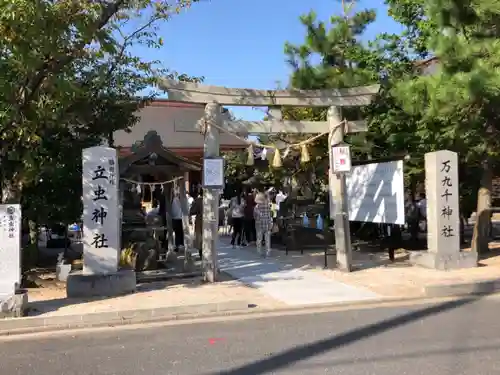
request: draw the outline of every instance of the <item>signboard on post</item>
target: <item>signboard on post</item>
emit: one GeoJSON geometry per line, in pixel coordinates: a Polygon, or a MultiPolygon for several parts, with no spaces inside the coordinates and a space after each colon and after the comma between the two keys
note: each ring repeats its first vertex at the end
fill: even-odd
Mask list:
{"type": "Polygon", "coordinates": [[[21,206],[18,204],[2,204],[0,207],[0,296],[7,296],[15,294],[16,286],[20,285],[21,279],[21,206]]]}
{"type": "Polygon", "coordinates": [[[84,215],[83,220],[84,227],[83,232],[83,274],[108,274],[117,272],[119,263],[120,245],[120,218],[118,200],[118,188],[119,174],[116,148],[98,146],[83,150],[82,160],[82,178],[84,215]]]}
{"type": "Polygon", "coordinates": [[[404,169],[403,160],[395,160],[395,161],[375,163],[375,162],[354,166],[351,171],[346,180],[347,188],[349,220],[354,221],[405,225],[404,169]]]}
{"type": "Polygon", "coordinates": [[[351,159],[350,146],[345,144],[341,144],[333,146],[332,145],[333,167],[333,173],[346,173],[351,171],[352,167],[351,159]]]}
{"type": "Polygon", "coordinates": [[[221,157],[212,157],[208,158],[206,156],[203,160],[203,188],[222,190],[224,187],[224,159],[221,157]]]}

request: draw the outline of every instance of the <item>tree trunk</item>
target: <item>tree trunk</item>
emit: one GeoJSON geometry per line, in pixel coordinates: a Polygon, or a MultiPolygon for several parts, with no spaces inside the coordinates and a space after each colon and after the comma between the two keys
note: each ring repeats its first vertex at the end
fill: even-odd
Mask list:
{"type": "Polygon", "coordinates": [[[21,202],[21,184],[14,180],[4,180],[1,189],[1,203],[6,204],[17,204],[21,202]]]}
{"type": "Polygon", "coordinates": [[[106,138],[108,145],[108,147],[114,147],[114,137],[113,132],[112,132],[108,133],[108,134],[106,138]]]}
{"type": "Polygon", "coordinates": [[[22,252],[22,270],[29,270],[36,266],[38,262],[39,252],[38,244],[39,232],[39,227],[37,223],[32,220],[28,220],[29,235],[28,246],[23,247],[22,252]]]}
{"type": "Polygon", "coordinates": [[[291,187],[289,196],[296,198],[298,195],[299,197],[300,186],[299,182],[297,178],[298,177],[293,176],[291,179],[291,187]]]}
{"type": "Polygon", "coordinates": [[[302,192],[303,196],[309,199],[311,199],[314,197],[313,190],[311,186],[311,182],[313,178],[312,175],[313,174],[311,170],[309,169],[308,168],[300,178],[299,183],[302,188],[302,192]]]}
{"type": "Polygon", "coordinates": [[[466,243],[465,236],[465,232],[466,220],[464,215],[462,213],[460,216],[460,242],[461,244],[465,244],[466,243]]]}
{"type": "Polygon", "coordinates": [[[29,233],[29,243],[38,247],[39,227],[36,222],[32,221],[34,220],[30,220],[28,221],[29,233]]]}
{"type": "Polygon", "coordinates": [[[476,215],[476,221],[474,227],[473,236],[471,246],[471,251],[476,252],[479,254],[483,254],[489,251],[489,237],[491,221],[491,195],[493,174],[491,162],[490,158],[488,156],[482,164],[482,175],[480,183],[480,187],[478,193],[476,215]]]}

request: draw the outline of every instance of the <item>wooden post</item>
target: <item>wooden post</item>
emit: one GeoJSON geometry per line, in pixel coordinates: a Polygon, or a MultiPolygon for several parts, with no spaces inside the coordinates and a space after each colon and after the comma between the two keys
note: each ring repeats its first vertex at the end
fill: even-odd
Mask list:
{"type": "Polygon", "coordinates": [[[177,257],[174,251],[174,243],[173,241],[174,237],[172,219],[172,184],[166,184],[164,190],[166,213],[167,236],[166,240],[167,246],[166,261],[174,261],[177,257]]]}
{"type": "Polygon", "coordinates": [[[347,199],[346,178],[344,174],[335,174],[333,170],[333,161],[332,146],[343,143],[345,123],[341,123],[341,113],[338,107],[331,106],[328,111],[327,118],[331,130],[333,130],[329,144],[329,158],[330,162],[329,175],[330,209],[330,217],[335,219],[335,232],[336,252],[337,266],[339,270],[349,272],[352,270],[352,253],[350,235],[350,229],[348,213],[347,199]]]}
{"type": "Polygon", "coordinates": [[[190,233],[189,220],[189,209],[186,194],[185,181],[181,181],[179,185],[179,197],[181,205],[182,213],[182,219],[184,243],[184,271],[192,271],[193,267],[193,261],[191,255],[191,250],[193,247],[193,243],[192,238],[190,233]]]}
{"type": "MultiPolygon", "coordinates": [[[[218,269],[217,253],[218,237],[218,221],[219,191],[215,189],[207,189],[203,190],[203,225],[202,248],[202,263],[204,280],[210,282],[216,282],[218,269]]],[[[220,127],[221,117],[221,109],[218,103],[212,102],[205,105],[204,120],[205,131],[204,146],[204,158],[219,157],[219,130],[211,125],[217,123],[220,127]]]]}

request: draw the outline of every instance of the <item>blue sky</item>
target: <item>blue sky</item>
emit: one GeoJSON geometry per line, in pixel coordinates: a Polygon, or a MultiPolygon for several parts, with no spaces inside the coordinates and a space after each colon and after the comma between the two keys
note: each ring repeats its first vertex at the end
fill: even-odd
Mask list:
{"type": "MultiPolygon", "coordinates": [[[[337,0],[204,0],[185,12],[173,18],[162,26],[159,33],[164,38],[164,47],[158,51],[145,50],[138,51],[143,57],[161,60],[164,66],[179,72],[195,76],[204,76],[206,84],[267,89],[275,89],[278,81],[287,84],[290,71],[285,61],[285,56],[283,51],[285,42],[302,43],[306,33],[298,18],[311,10],[315,11],[320,19],[327,20],[332,14],[339,13],[341,8],[337,0]]],[[[367,32],[366,38],[370,39],[381,31],[394,32],[401,28],[389,17],[383,0],[359,0],[355,9],[361,9],[369,7],[377,9],[378,14],[377,21],[367,32]]],[[[245,119],[253,120],[262,118],[264,112],[248,108],[231,108],[236,115],[245,119]]]]}

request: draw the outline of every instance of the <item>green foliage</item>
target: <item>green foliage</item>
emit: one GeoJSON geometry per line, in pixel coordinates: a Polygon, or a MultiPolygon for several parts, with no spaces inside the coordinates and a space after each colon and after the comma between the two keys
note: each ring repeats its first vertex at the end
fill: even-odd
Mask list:
{"type": "Polygon", "coordinates": [[[328,25],[324,22],[318,21],[315,13],[311,12],[300,19],[306,30],[305,44],[299,46],[295,46],[288,43],[285,46],[285,52],[288,57],[288,61],[294,70],[291,79],[291,85],[297,88],[312,89],[352,87],[361,86],[374,81],[378,81],[378,74],[368,67],[370,53],[360,40],[367,27],[375,21],[376,14],[374,10],[363,10],[349,17],[333,15],[328,25]],[[319,64],[313,63],[315,57],[319,57],[319,64]]]}
{"type": "MultiPolygon", "coordinates": [[[[270,167],[268,161],[257,159],[254,160],[255,164],[252,166],[246,166],[248,155],[248,151],[231,151],[223,153],[226,165],[225,171],[226,185],[224,195],[229,197],[233,194],[235,190],[241,189],[244,182],[255,177],[262,184],[266,186],[273,186],[278,187],[282,186],[283,179],[287,173],[284,168],[274,169],[270,167]]],[[[265,137],[262,137],[261,141],[265,143],[265,137]]]]}
{"type": "Polygon", "coordinates": [[[476,163],[484,159],[485,154],[496,157],[499,149],[498,124],[500,97],[500,76],[498,72],[500,61],[500,52],[495,17],[499,16],[499,10],[488,1],[484,1],[466,5],[460,5],[452,1],[438,1],[429,3],[428,10],[429,19],[436,23],[436,28],[431,35],[429,42],[440,62],[440,68],[435,74],[424,76],[398,86],[398,93],[409,111],[423,113],[425,120],[437,120],[442,126],[438,129],[434,129],[438,138],[446,140],[448,147],[461,152],[467,162],[476,163]]]}
{"type": "Polygon", "coordinates": [[[248,167],[247,169],[246,162],[247,156],[246,152],[238,151],[231,151],[223,153],[223,156],[225,160],[225,177],[230,185],[236,185],[247,179],[252,176],[250,172],[248,167]]]}
{"type": "MultiPolygon", "coordinates": [[[[460,154],[461,160],[467,167],[467,171],[461,175],[470,178],[471,182],[462,188],[469,193],[469,186],[480,187],[476,211],[479,218],[486,218],[476,221],[472,246],[474,251],[483,252],[488,250],[489,215],[487,211],[491,206],[491,192],[492,178],[500,150],[500,128],[498,124],[500,113],[500,50],[498,22],[500,11],[499,2],[494,0],[472,1],[439,0],[426,2],[424,8],[429,23],[434,26],[428,34],[428,46],[439,59],[439,69],[433,74],[420,77],[398,84],[395,91],[408,111],[421,114],[424,122],[440,125],[427,130],[425,141],[456,151],[460,154]],[[470,171],[475,171],[476,175],[471,175],[470,171]]],[[[467,202],[472,196],[468,194],[467,202]]]]}
{"type": "MultiPolygon", "coordinates": [[[[400,98],[408,96],[412,98],[414,104],[426,103],[426,99],[413,93],[408,87],[421,85],[420,81],[433,78],[422,77],[415,65],[416,58],[431,56],[433,38],[439,23],[427,14],[428,8],[423,0],[386,0],[392,17],[405,26],[402,35],[383,33],[367,43],[362,43],[361,38],[367,27],[375,21],[375,12],[370,9],[352,13],[353,7],[345,8],[343,16],[333,15],[329,24],[317,21],[314,12],[302,17],[301,21],[306,29],[305,45],[297,46],[286,45],[285,51],[294,70],[291,79],[291,86],[306,89],[351,87],[360,86],[382,81],[382,88],[370,105],[362,109],[345,109],[343,115],[348,119],[366,118],[370,130],[364,134],[350,135],[348,139],[352,146],[354,159],[361,160],[394,157],[408,155],[409,159],[405,164],[409,186],[423,179],[424,153],[441,149],[450,149],[461,153],[477,140],[477,136],[466,129],[461,133],[454,128],[455,119],[466,113],[467,109],[454,107],[451,113],[424,113],[421,108],[412,111],[400,98]],[[468,137],[467,142],[459,137],[465,133],[468,137]]],[[[284,117],[292,119],[325,120],[325,109],[292,109],[285,111],[284,117]]],[[[321,139],[315,144],[313,161],[320,177],[328,166],[326,140],[321,139]]],[[[443,93],[443,100],[449,102],[449,93],[443,93]]]]}
{"type": "Polygon", "coordinates": [[[389,6],[389,15],[397,22],[404,26],[403,35],[397,36],[399,40],[404,40],[409,53],[416,55],[417,58],[424,59],[431,55],[429,48],[429,38],[436,28],[435,22],[427,16],[426,9],[426,0],[385,0],[385,4],[389,6]]]}
{"type": "MultiPolygon", "coordinates": [[[[360,42],[366,28],[375,20],[375,11],[367,9],[352,13],[354,1],[345,0],[344,15],[333,15],[328,22],[319,22],[313,11],[300,18],[306,32],[303,45],[285,45],[285,53],[293,71],[289,83],[293,88],[310,89],[340,88],[367,85],[382,80],[382,88],[371,104],[363,109],[346,108],[342,115],[349,120],[364,118],[369,122],[369,132],[364,135],[349,136],[348,141],[352,144],[355,159],[383,158],[406,155],[410,157],[405,164],[408,185],[413,189],[424,179],[424,155],[428,152],[446,149],[459,153],[460,194],[462,214],[468,215],[475,209],[480,217],[488,217],[493,170],[498,170],[498,158],[500,151],[500,33],[498,23],[500,16],[500,3],[495,0],[468,1],[448,0],[386,0],[390,15],[405,28],[401,34],[382,33],[370,42],[360,42]],[[439,68],[431,74],[423,74],[415,62],[431,56],[438,57],[439,68]]],[[[292,164],[283,169],[288,175],[313,174],[324,180],[328,166],[326,139],[319,139],[310,149],[311,161],[308,165],[292,164]]],[[[287,108],[282,111],[284,119],[325,121],[325,109],[287,108]]],[[[476,224],[473,243],[473,250],[484,251],[487,247],[488,226],[486,220],[483,225],[476,224]]],[[[310,135],[280,134],[266,137],[266,143],[285,144],[296,143],[310,135]]]]}
{"type": "MultiPolygon", "coordinates": [[[[318,20],[314,11],[302,16],[300,20],[306,31],[305,42],[301,45],[293,45],[288,43],[284,46],[288,62],[293,70],[290,80],[290,85],[295,88],[306,89],[320,89],[353,87],[366,85],[379,81],[379,71],[375,69],[377,55],[373,53],[372,49],[360,41],[367,27],[375,21],[376,13],[371,9],[363,10],[349,15],[351,5],[347,5],[344,11],[344,15],[332,15],[328,23],[318,20]]],[[[327,184],[327,175],[329,166],[328,153],[328,137],[324,136],[316,140],[309,148],[311,162],[305,165],[296,162],[296,174],[316,177],[316,181],[311,187],[316,189],[327,184]]],[[[283,118],[291,120],[303,120],[326,121],[326,108],[284,108],[283,113],[283,118]]],[[[347,140],[353,145],[353,150],[356,157],[364,159],[370,154],[371,146],[364,134],[350,135],[347,140]]],[[[295,135],[287,134],[280,134],[273,138],[286,143],[294,143],[309,138],[310,134],[295,135]]],[[[343,116],[351,120],[357,120],[361,115],[359,108],[345,108],[343,116]]]]}
{"type": "MultiPolygon", "coordinates": [[[[366,85],[380,81],[377,62],[378,55],[373,52],[372,48],[362,43],[361,39],[367,27],[375,21],[375,10],[364,10],[348,16],[333,15],[327,23],[318,20],[314,11],[302,16],[300,20],[306,31],[304,43],[300,45],[285,44],[287,60],[293,70],[289,85],[295,88],[308,89],[340,88],[366,85]]],[[[283,162],[285,166],[281,169],[268,169],[257,172],[267,181],[275,181],[276,186],[280,186],[285,176],[296,177],[300,184],[309,184],[312,190],[319,189],[327,183],[328,161],[328,138],[325,134],[308,147],[311,162],[304,164],[299,163],[300,153],[295,149],[283,162]],[[310,180],[313,174],[316,179],[314,183],[310,180]]],[[[303,120],[326,121],[326,108],[282,108],[283,119],[294,120],[303,120]]],[[[312,134],[279,134],[261,136],[262,143],[280,145],[285,149],[287,144],[293,144],[309,138],[312,134]]],[[[371,146],[365,135],[351,135],[348,141],[354,145],[355,156],[365,159],[371,151],[371,146]]],[[[343,115],[350,119],[358,119],[361,115],[359,108],[346,108],[343,115]]],[[[320,191],[312,191],[317,196],[320,191]]]]}
{"type": "Polygon", "coordinates": [[[135,111],[154,98],[156,92],[151,89],[159,75],[188,80],[197,79],[166,70],[155,60],[145,61],[132,53],[132,47],[139,45],[154,49],[162,47],[163,41],[155,34],[159,25],[191,4],[189,0],[171,2],[151,0],[129,1],[46,1],[0,0],[0,72],[3,78],[0,84],[0,147],[2,201],[19,201],[21,196],[27,212],[35,220],[51,220],[72,221],[79,215],[81,194],[80,163],[81,149],[101,143],[104,138],[111,142],[113,132],[120,129],[127,130],[137,122],[135,111]],[[147,92],[143,98],[137,97],[138,92],[147,92]]]}

